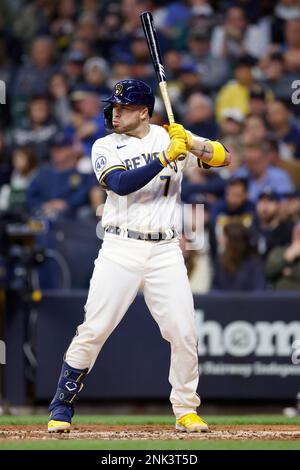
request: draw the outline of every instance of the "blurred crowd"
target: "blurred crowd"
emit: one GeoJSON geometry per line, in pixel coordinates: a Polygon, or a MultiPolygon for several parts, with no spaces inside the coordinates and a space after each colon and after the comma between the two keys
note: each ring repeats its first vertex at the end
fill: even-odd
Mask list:
{"type": "Polygon", "coordinates": [[[220,140],[232,153],[232,165],[225,168],[193,171],[185,175],[182,187],[182,201],[193,205],[205,203],[205,233],[203,249],[197,251],[187,249],[189,241],[183,237],[181,243],[194,292],[225,290],[261,291],[266,289],[287,290],[300,290],[300,0],[196,0],[174,1],[130,0],[109,1],[91,0],[9,0],[0,2],[0,79],[5,85],[5,96],[0,96],[0,212],[16,214],[38,214],[50,218],[77,218],[81,224],[95,216],[97,207],[105,202],[105,193],[98,185],[91,166],[90,153],[93,142],[106,134],[101,99],[109,95],[111,88],[118,80],[132,78],[144,80],[155,90],[157,98],[152,122],[160,125],[167,121],[140,21],[141,11],[152,10],[160,43],[176,120],[197,135],[220,140]]]}

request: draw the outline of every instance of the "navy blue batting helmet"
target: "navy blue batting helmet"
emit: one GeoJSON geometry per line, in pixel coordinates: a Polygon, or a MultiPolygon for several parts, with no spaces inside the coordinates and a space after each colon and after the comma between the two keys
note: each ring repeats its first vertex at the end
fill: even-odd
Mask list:
{"type": "Polygon", "coordinates": [[[120,81],[115,85],[111,96],[101,101],[106,102],[110,104],[104,108],[104,114],[106,126],[108,129],[112,129],[112,107],[113,103],[125,105],[145,105],[148,109],[150,118],[153,112],[155,99],[151,87],[141,80],[129,79],[120,81]]]}

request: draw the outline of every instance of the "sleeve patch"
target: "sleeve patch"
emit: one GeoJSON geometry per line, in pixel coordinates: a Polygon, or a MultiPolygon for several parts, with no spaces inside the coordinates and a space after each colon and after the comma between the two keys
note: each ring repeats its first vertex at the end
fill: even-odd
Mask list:
{"type": "Polygon", "coordinates": [[[107,160],[105,156],[100,155],[100,156],[97,157],[95,161],[95,170],[97,173],[101,172],[105,169],[107,162],[107,160]]]}

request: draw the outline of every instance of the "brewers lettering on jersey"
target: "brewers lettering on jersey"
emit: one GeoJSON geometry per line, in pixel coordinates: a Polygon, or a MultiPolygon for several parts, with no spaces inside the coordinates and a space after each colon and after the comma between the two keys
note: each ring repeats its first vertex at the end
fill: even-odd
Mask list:
{"type": "Polygon", "coordinates": [[[159,326],[163,338],[171,344],[171,358],[169,380],[172,387],[170,399],[175,417],[175,426],[178,431],[191,432],[208,431],[208,424],[196,413],[201,401],[197,393],[198,375],[197,337],[195,325],[193,299],[182,254],[179,246],[180,218],[180,188],[183,170],[193,167],[225,166],[229,164],[230,156],[221,143],[193,135],[181,125],[176,123],[162,127],[149,123],[154,107],[154,96],[150,87],[140,80],[123,80],[115,85],[112,95],[104,101],[108,103],[104,110],[106,126],[112,133],[95,141],[92,150],[93,169],[100,185],[108,192],[102,220],[105,235],[94,269],[86,302],[84,319],[66,352],[56,392],[49,408],[50,414],[48,432],[69,432],[74,411],[74,401],[82,387],[84,378],[91,370],[104,343],[122,319],[140,288],[152,316],[159,326]]]}

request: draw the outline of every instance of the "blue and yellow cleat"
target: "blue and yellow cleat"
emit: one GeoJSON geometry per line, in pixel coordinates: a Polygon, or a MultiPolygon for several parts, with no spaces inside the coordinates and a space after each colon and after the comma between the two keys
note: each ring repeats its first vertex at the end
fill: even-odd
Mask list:
{"type": "Polygon", "coordinates": [[[51,433],[69,433],[71,428],[71,423],[63,421],[50,420],[48,423],[48,432],[51,433]]]}
{"type": "Polygon", "coordinates": [[[176,427],[175,425],[176,430],[183,432],[208,432],[209,429],[207,423],[199,416],[195,413],[189,413],[176,420],[176,427]]]}

